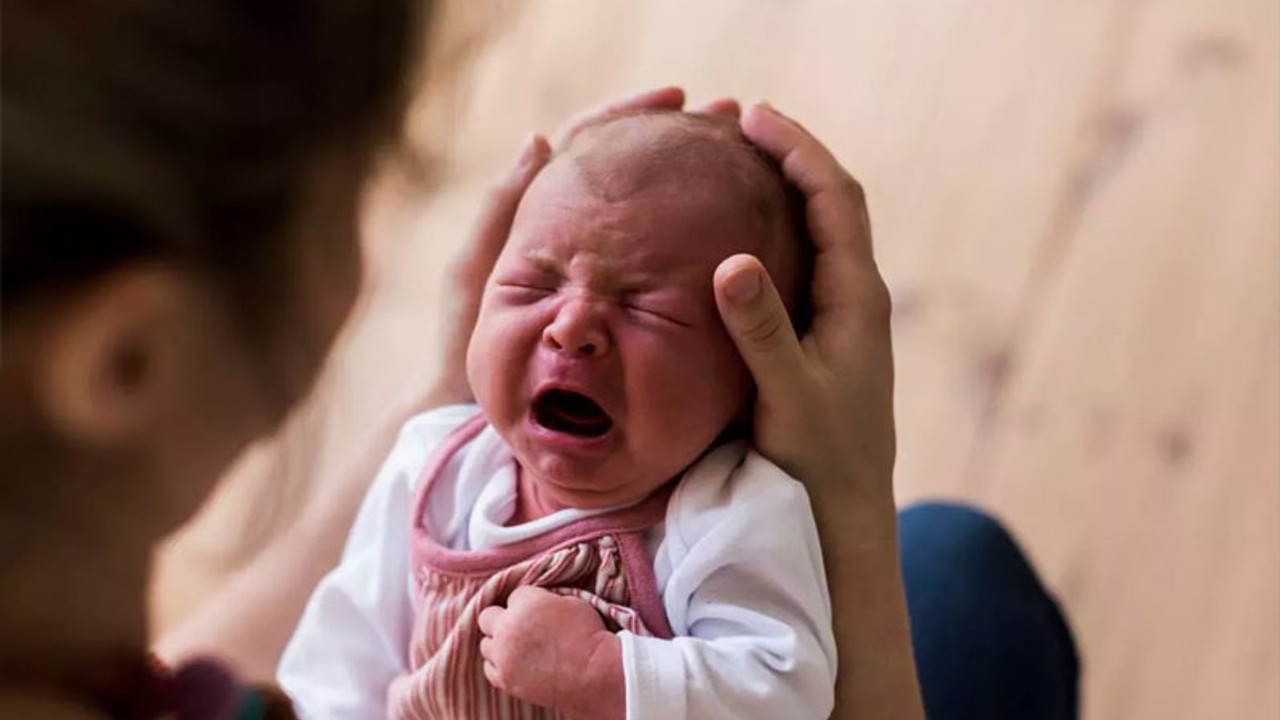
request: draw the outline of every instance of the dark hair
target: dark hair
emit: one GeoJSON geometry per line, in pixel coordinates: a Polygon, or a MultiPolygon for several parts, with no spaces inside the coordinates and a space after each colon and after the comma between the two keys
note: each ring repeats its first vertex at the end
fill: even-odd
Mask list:
{"type": "Polygon", "coordinates": [[[263,292],[284,255],[282,233],[313,165],[328,153],[363,147],[369,153],[397,129],[407,93],[406,75],[416,39],[425,33],[426,0],[12,0],[5,5],[3,28],[3,243],[1,303],[7,308],[74,285],[128,261],[153,257],[178,260],[227,284],[242,284],[236,294],[263,292]]]}

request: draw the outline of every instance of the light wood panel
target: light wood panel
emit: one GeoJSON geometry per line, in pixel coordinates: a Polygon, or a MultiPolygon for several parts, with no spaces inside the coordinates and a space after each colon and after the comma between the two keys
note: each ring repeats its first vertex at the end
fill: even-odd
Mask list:
{"type": "Polygon", "coordinates": [[[1009,381],[997,398],[965,485],[1004,513],[1023,536],[1047,575],[1062,592],[1084,644],[1088,687],[1085,710],[1090,717],[1279,717],[1280,577],[1276,559],[1280,513],[1280,244],[1280,100],[1279,11],[1270,3],[1208,5],[1151,3],[1142,8],[1097,113],[1111,126],[1090,182],[1073,198],[1053,261],[1045,264],[1015,347],[1009,381]]]}

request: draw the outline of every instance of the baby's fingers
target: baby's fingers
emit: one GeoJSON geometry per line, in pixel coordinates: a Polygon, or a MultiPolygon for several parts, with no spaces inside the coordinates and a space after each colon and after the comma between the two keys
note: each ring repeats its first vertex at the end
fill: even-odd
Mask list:
{"type": "Polygon", "coordinates": [[[501,671],[502,661],[499,643],[492,637],[487,636],[482,638],[479,644],[479,650],[482,661],[484,674],[489,681],[495,685],[501,687],[504,679],[501,671]]]}
{"type": "Polygon", "coordinates": [[[496,663],[486,658],[483,662],[482,668],[485,676],[489,683],[498,688],[505,690],[507,684],[505,676],[499,668],[496,663]]]}
{"type": "Polygon", "coordinates": [[[507,613],[506,609],[499,606],[490,606],[481,611],[477,618],[477,623],[480,630],[486,637],[493,637],[498,633],[507,613]]]}

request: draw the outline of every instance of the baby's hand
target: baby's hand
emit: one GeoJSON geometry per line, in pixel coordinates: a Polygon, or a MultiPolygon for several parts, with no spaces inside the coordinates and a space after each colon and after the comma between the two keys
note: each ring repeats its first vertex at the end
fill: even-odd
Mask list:
{"type": "Polygon", "coordinates": [[[479,627],[484,636],[480,644],[485,676],[494,686],[515,697],[540,706],[554,708],[573,718],[611,720],[625,718],[625,683],[622,664],[621,642],[617,636],[607,630],[596,610],[580,599],[561,596],[540,588],[521,586],[510,595],[506,608],[491,605],[478,616],[479,627]]]}

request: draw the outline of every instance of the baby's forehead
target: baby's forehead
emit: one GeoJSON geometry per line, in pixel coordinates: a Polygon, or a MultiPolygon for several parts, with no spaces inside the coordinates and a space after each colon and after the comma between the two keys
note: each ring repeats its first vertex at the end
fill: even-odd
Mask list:
{"type": "Polygon", "coordinates": [[[598,190],[590,188],[562,169],[551,168],[543,183],[529,189],[507,246],[515,254],[549,261],[566,266],[572,258],[589,257],[618,271],[671,272],[692,266],[712,267],[726,256],[739,252],[761,253],[765,237],[758,224],[743,222],[743,214],[702,184],[701,188],[672,183],[653,185],[610,201],[602,198],[598,190]]]}
{"type": "Polygon", "coordinates": [[[555,161],[570,164],[585,189],[609,201],[616,201],[657,186],[713,189],[712,199],[750,205],[763,205],[778,182],[775,175],[746,140],[735,122],[727,118],[668,112],[645,112],[613,118],[583,128],[555,161]]]}
{"type": "MultiPolygon", "coordinates": [[[[726,251],[758,254],[792,306],[794,298],[804,296],[808,249],[801,232],[801,206],[789,191],[779,168],[746,139],[735,119],[674,112],[643,112],[605,120],[583,128],[543,171],[526,197],[527,205],[534,206],[569,198],[571,207],[630,207],[629,221],[644,224],[678,217],[690,227],[708,228],[682,240],[701,247],[693,255],[718,254],[717,263],[726,251]]],[[[554,213],[557,222],[576,223],[563,213],[554,213]]],[[[536,244],[548,237],[526,238],[536,244]]]]}

